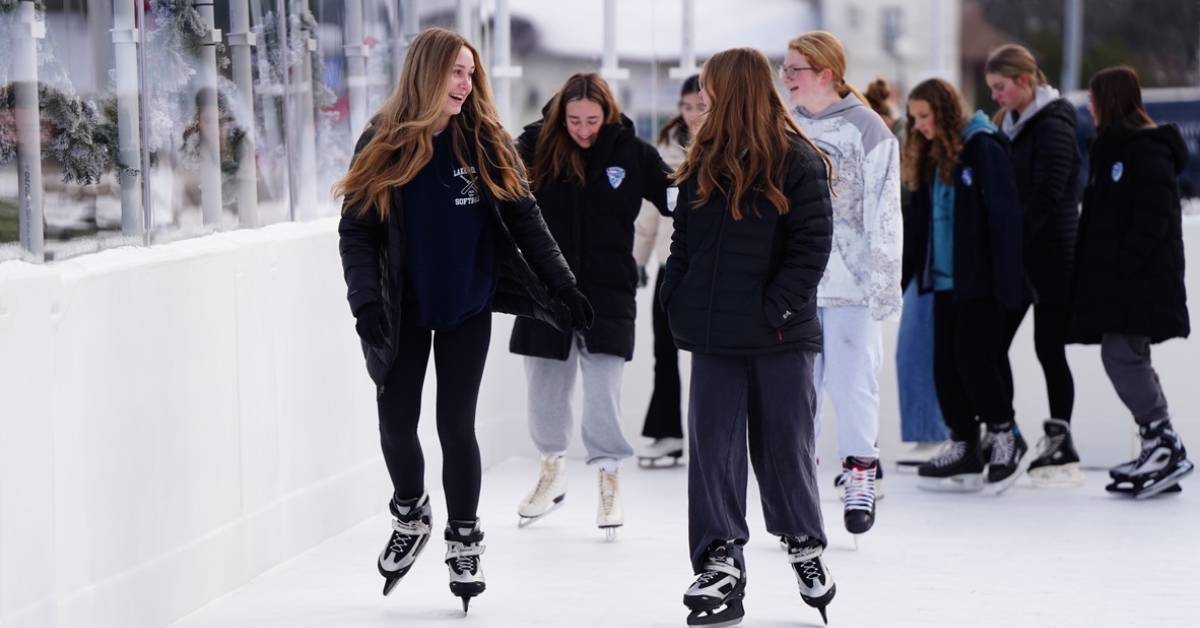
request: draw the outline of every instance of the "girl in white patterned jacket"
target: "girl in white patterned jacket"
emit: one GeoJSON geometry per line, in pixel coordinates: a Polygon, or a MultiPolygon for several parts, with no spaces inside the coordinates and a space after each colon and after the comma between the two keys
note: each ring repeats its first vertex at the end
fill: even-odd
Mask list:
{"type": "Polygon", "coordinates": [[[902,248],[899,148],[897,139],[857,90],[845,82],[846,62],[842,43],[830,33],[818,31],[805,33],[791,41],[780,73],[798,124],[833,163],[833,246],[829,262],[818,288],[818,315],[823,329],[824,353],[818,358],[814,372],[818,401],[817,423],[820,427],[820,391],[828,392],[837,416],[839,458],[844,466],[836,485],[844,491],[846,529],[855,535],[868,531],[874,523],[877,478],[881,477],[878,459],[879,392],[877,376],[882,360],[882,320],[898,320],[902,301],[900,279],[902,248]]]}

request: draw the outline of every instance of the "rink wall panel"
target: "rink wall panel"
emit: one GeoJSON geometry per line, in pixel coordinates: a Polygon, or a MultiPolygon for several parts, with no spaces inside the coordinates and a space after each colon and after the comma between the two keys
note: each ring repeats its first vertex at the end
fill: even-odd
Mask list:
{"type": "MultiPolygon", "coordinates": [[[[225,233],[156,247],[111,250],[47,266],[0,263],[0,627],[127,627],[161,627],[384,508],[391,489],[379,453],[373,386],[366,376],[338,262],[334,219],[225,233]]],[[[497,315],[481,393],[477,425],[485,467],[515,455],[536,456],[527,433],[523,359],[506,351],[513,318],[497,315]]],[[[1076,379],[1075,434],[1086,464],[1103,467],[1128,458],[1135,443],[1133,426],[1103,373],[1098,347],[1070,347],[1068,354],[1076,379]]],[[[1198,348],[1192,339],[1156,345],[1153,355],[1182,435],[1200,434],[1200,393],[1193,384],[1198,348]]],[[[639,290],[636,357],[625,370],[621,417],[627,436],[636,447],[652,385],[651,290],[639,290]]],[[[1031,316],[1020,330],[1011,355],[1017,380],[1017,417],[1032,442],[1045,412],[1045,385],[1033,351],[1031,316]]],[[[894,356],[896,326],[885,325],[880,444],[885,460],[904,456],[899,434],[894,356]]],[[[436,380],[431,363],[423,397],[427,486],[435,493],[435,513],[445,515],[438,491],[442,463],[432,416],[436,380]]],[[[835,432],[826,427],[818,447],[824,466],[836,465],[835,432]]],[[[1200,256],[1200,221],[1190,220],[1185,229],[1189,259],[1200,256]]],[[[1193,263],[1187,279],[1190,295],[1200,294],[1200,282],[1193,263]]],[[[690,361],[685,353],[681,363],[686,391],[690,361]]],[[[570,454],[584,457],[577,437],[570,454]]]]}

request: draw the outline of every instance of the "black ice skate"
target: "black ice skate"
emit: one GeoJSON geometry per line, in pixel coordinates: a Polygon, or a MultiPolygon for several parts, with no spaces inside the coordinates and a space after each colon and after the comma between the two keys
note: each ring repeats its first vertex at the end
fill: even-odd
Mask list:
{"type": "Polygon", "coordinates": [[[419,498],[398,503],[394,496],[388,505],[394,518],[392,523],[393,531],[386,546],[379,556],[377,565],[379,572],[385,579],[383,595],[388,595],[399,580],[409,571],[431,535],[431,510],[427,493],[419,498]]]}
{"type": "Polygon", "coordinates": [[[824,548],[819,541],[805,537],[785,537],[788,544],[789,561],[795,573],[802,598],[805,603],[819,611],[824,623],[828,624],[826,609],[836,594],[836,587],[830,571],[821,558],[824,548]]]}
{"type": "Polygon", "coordinates": [[[1083,485],[1084,478],[1079,468],[1080,459],[1074,447],[1069,423],[1059,419],[1047,419],[1044,423],[1044,435],[1038,445],[1038,456],[1030,463],[1028,474],[1036,486],[1045,487],[1066,487],[1083,485]]]}
{"type": "Polygon", "coordinates": [[[946,492],[974,492],[982,489],[984,465],[979,452],[978,445],[972,441],[963,441],[947,440],[937,454],[927,462],[918,467],[919,487],[926,490],[946,492]]]}
{"type": "Polygon", "coordinates": [[[644,468],[673,467],[680,464],[684,453],[684,442],[682,438],[668,437],[666,438],[658,438],[638,452],[638,460],[639,466],[644,468]]]}
{"type": "Polygon", "coordinates": [[[449,571],[449,587],[452,594],[461,598],[464,615],[468,610],[470,599],[482,593],[486,588],[484,576],[481,567],[481,555],[486,547],[482,543],[484,535],[479,526],[479,519],[471,521],[453,520],[448,523],[444,536],[447,547],[445,562],[449,571]]]}
{"type": "Polygon", "coordinates": [[[990,454],[986,474],[985,483],[989,492],[995,495],[1001,494],[1013,485],[1029,466],[1028,446],[1018,430],[1014,421],[1003,424],[989,425],[990,443],[990,454]]]}
{"type": "MultiPolygon", "coordinates": [[[[845,459],[843,463],[842,471],[834,478],[834,487],[838,492],[840,500],[845,501],[845,487],[849,477],[849,470],[850,466],[849,459],[845,459]]],[[[883,486],[884,472],[884,467],[881,463],[876,465],[875,488],[875,499],[880,501],[884,496],[883,486]]]]}
{"type": "Polygon", "coordinates": [[[732,549],[733,543],[717,541],[710,545],[703,568],[683,597],[683,601],[690,611],[687,620],[687,625],[712,627],[731,626],[740,623],[744,615],[743,600],[746,581],[744,566],[734,557],[732,549]]]}
{"type": "Polygon", "coordinates": [[[1142,450],[1137,459],[1109,470],[1113,481],[1105,488],[1110,492],[1130,495],[1138,499],[1144,499],[1166,492],[1176,492],[1180,491],[1179,481],[1194,470],[1194,464],[1186,458],[1186,451],[1179,437],[1166,418],[1138,428],[1142,439],[1142,450]]]}
{"type": "Polygon", "coordinates": [[[857,549],[858,536],[870,530],[875,522],[876,482],[876,474],[880,467],[878,460],[867,460],[856,458],[848,458],[845,462],[847,479],[844,485],[844,523],[847,531],[854,535],[854,541],[857,549]]]}

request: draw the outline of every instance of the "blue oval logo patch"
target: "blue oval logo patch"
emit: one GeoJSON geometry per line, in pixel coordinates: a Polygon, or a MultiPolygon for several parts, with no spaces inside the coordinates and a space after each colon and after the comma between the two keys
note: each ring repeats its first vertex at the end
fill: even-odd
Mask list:
{"type": "Polygon", "coordinates": [[[973,172],[971,167],[966,167],[962,170],[961,177],[962,183],[967,187],[971,187],[973,184],[973,172]]]}
{"type": "Polygon", "coordinates": [[[1111,169],[1111,178],[1113,182],[1118,182],[1121,178],[1123,174],[1124,167],[1122,161],[1116,161],[1113,165],[1111,169]]]}

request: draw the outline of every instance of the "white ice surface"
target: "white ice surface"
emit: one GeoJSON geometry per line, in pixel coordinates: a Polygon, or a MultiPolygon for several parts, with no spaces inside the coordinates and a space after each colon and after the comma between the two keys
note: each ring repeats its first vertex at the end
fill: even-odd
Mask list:
{"type": "MultiPolygon", "coordinates": [[[[878,628],[888,626],[1081,626],[1200,626],[1197,564],[1200,560],[1200,500],[1193,484],[1177,495],[1140,502],[1110,496],[1103,491],[1106,474],[1090,471],[1085,488],[1037,489],[1023,481],[1003,496],[932,494],[917,490],[915,476],[888,473],[875,529],[864,537],[857,553],[842,523],[828,468],[822,478],[823,508],[830,544],[826,555],[839,589],[829,611],[831,626],[878,628]]],[[[489,587],[463,618],[458,600],[449,594],[440,538],[432,539],[416,566],[388,597],[382,597],[374,562],[391,529],[385,511],[255,579],[251,583],[173,624],[173,628],[348,628],[597,626],[683,626],[686,613],[679,599],[691,580],[686,543],[686,470],[682,467],[649,471],[628,464],[622,471],[626,521],[615,543],[606,543],[594,524],[596,492],[595,471],[572,459],[568,497],[562,508],[525,529],[517,529],[515,505],[536,477],[536,461],[513,458],[485,471],[480,514],[487,536],[484,566],[489,587]]],[[[819,614],[802,603],[778,542],[765,533],[752,478],[749,502],[751,538],[746,550],[748,581],[745,626],[820,626],[819,614]]],[[[444,500],[436,490],[433,497],[437,529],[445,524],[444,500]]]]}

